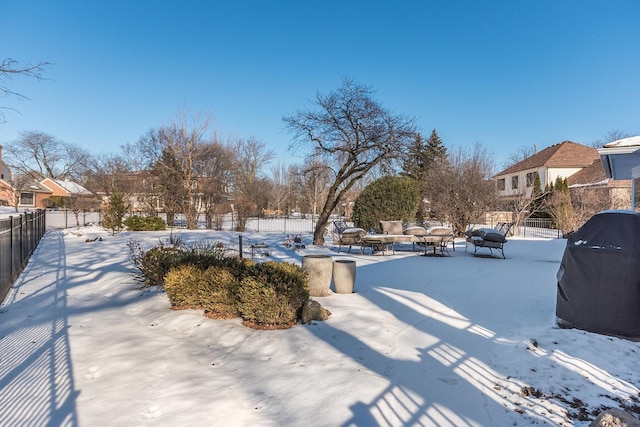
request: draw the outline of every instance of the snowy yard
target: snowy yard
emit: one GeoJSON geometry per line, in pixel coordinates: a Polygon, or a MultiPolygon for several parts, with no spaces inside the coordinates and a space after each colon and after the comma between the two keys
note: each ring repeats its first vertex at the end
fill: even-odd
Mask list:
{"type": "MultiPolygon", "coordinates": [[[[322,253],[357,262],[356,293],[314,298],[333,313],[329,320],[278,331],[253,330],[241,325],[240,320],[209,320],[197,311],[171,311],[165,294],[157,289],[141,289],[131,276],[128,243],[133,238],[150,247],[168,238],[169,232],[123,233],[114,237],[98,228],[86,228],[77,234],[74,230],[49,232],[42,240],[30,262],[0,308],[0,425],[138,426],[373,426],[429,425],[438,426],[525,426],[533,424],[586,426],[603,407],[639,407],[640,367],[640,342],[555,327],[556,274],[566,240],[512,239],[505,245],[506,260],[471,256],[460,241],[451,257],[423,257],[406,250],[390,256],[337,253],[331,244],[321,249],[309,245],[298,251],[283,246],[284,234],[244,234],[246,241],[269,243],[269,255],[260,258],[299,263],[303,254],[322,253]],[[100,235],[102,241],[85,241],[100,235]]],[[[182,230],[178,234],[187,242],[208,240],[237,245],[238,233],[182,230]]]]}

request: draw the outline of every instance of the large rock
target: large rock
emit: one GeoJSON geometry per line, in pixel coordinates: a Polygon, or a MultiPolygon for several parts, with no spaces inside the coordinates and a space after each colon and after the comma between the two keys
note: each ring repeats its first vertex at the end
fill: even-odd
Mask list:
{"type": "Polygon", "coordinates": [[[322,307],[319,302],[313,300],[309,300],[303,308],[302,313],[302,322],[306,324],[314,320],[318,321],[322,321],[327,320],[330,315],[331,315],[330,311],[322,307]]]}
{"type": "Polygon", "coordinates": [[[600,413],[594,421],[590,425],[590,427],[640,427],[640,420],[639,420],[628,413],[618,409],[612,408],[600,413]]]}

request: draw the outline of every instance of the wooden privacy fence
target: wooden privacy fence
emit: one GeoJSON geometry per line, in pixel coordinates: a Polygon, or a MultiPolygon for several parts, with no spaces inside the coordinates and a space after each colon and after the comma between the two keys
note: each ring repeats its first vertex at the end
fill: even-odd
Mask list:
{"type": "Polygon", "coordinates": [[[31,213],[25,213],[7,218],[0,219],[0,302],[3,301],[18,276],[23,270],[36,247],[45,232],[46,226],[46,218],[44,209],[31,213]]]}

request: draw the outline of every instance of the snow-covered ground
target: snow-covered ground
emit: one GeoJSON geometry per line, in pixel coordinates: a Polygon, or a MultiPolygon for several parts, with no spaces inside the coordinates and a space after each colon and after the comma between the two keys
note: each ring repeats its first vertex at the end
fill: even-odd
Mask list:
{"type": "MultiPolygon", "coordinates": [[[[244,234],[245,242],[266,242],[270,247],[265,259],[298,263],[304,254],[322,253],[357,262],[356,293],[314,298],[333,313],[328,320],[277,331],[255,330],[242,326],[240,320],[209,320],[196,310],[172,311],[165,294],[159,289],[141,289],[132,276],[127,243],[135,239],[150,247],[168,239],[170,232],[108,234],[99,228],[47,232],[26,268],[0,308],[0,425],[139,426],[394,426],[409,425],[466,426],[587,425],[603,407],[638,406],[640,379],[640,343],[576,330],[558,329],[555,324],[556,274],[566,240],[512,239],[506,244],[506,260],[471,256],[460,241],[451,257],[424,257],[406,250],[389,256],[338,253],[332,245],[313,247],[305,235],[306,248],[297,251],[283,246],[284,234],[244,234]]],[[[181,230],[177,232],[187,243],[208,240],[237,247],[238,233],[181,230]]]]}

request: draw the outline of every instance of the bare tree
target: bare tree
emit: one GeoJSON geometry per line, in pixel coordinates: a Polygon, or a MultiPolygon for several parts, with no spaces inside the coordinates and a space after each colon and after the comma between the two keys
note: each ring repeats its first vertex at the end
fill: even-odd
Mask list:
{"type": "Polygon", "coordinates": [[[534,176],[534,180],[531,186],[522,186],[513,194],[506,198],[499,200],[499,208],[511,212],[514,224],[510,231],[515,235],[520,231],[520,226],[524,224],[527,218],[534,217],[545,217],[550,214],[546,211],[547,205],[547,199],[550,195],[551,191],[549,187],[542,189],[540,177],[537,171],[534,176]]]}
{"type": "Polygon", "coordinates": [[[493,159],[482,145],[476,143],[471,149],[461,148],[453,152],[449,152],[446,159],[435,163],[428,173],[427,198],[432,217],[449,221],[458,235],[463,233],[468,225],[478,222],[482,215],[493,208],[496,203],[495,185],[491,178],[493,167],[493,159]]]}
{"type": "Polygon", "coordinates": [[[101,193],[109,197],[115,189],[119,189],[126,193],[131,193],[130,188],[130,180],[126,178],[133,173],[130,164],[123,155],[113,154],[101,154],[91,159],[86,176],[85,187],[95,193],[101,193]]]}
{"type": "Polygon", "coordinates": [[[302,196],[307,209],[314,217],[318,215],[318,210],[326,199],[328,190],[333,173],[327,162],[314,158],[309,158],[305,163],[301,172],[301,184],[300,188],[302,192],[302,196]]]}
{"type": "MultiPolygon", "coordinates": [[[[576,230],[580,227],[589,219],[598,212],[612,208],[612,204],[616,200],[612,200],[608,188],[604,187],[577,186],[569,189],[570,193],[571,204],[573,209],[573,222],[569,229],[576,230]]],[[[624,200],[628,205],[628,198],[624,200]]]]}
{"type": "Polygon", "coordinates": [[[201,158],[197,165],[197,173],[199,181],[201,185],[202,199],[202,206],[204,210],[206,227],[210,229],[213,228],[214,220],[216,229],[221,229],[223,216],[231,211],[227,196],[229,192],[228,187],[230,182],[233,169],[233,150],[219,141],[215,133],[213,140],[206,151],[206,155],[201,158]]]}
{"type": "Polygon", "coordinates": [[[536,154],[537,150],[535,143],[534,145],[521,145],[513,152],[509,156],[506,160],[503,165],[503,169],[506,169],[536,154]]]}
{"type": "Polygon", "coordinates": [[[7,154],[4,158],[7,164],[17,173],[31,176],[34,180],[40,180],[44,178],[49,178],[59,180],[68,180],[81,181],[87,170],[90,159],[88,152],[76,145],[60,141],[45,133],[36,131],[22,132],[19,139],[8,144],[3,151],[7,154]]]}
{"type": "MultiPolygon", "coordinates": [[[[49,62],[41,62],[34,65],[31,64],[21,65],[15,60],[11,58],[5,58],[0,65],[0,98],[11,96],[14,96],[21,99],[29,99],[25,96],[9,89],[4,83],[7,80],[23,76],[33,78],[37,80],[44,80],[43,74],[46,68],[51,65],[49,62]]],[[[14,109],[8,107],[0,106],[0,124],[6,122],[5,111],[14,109]]]]}
{"type": "Polygon", "coordinates": [[[265,196],[261,190],[261,183],[264,184],[262,173],[262,169],[269,163],[273,156],[273,152],[267,149],[265,143],[255,138],[251,137],[247,139],[238,138],[233,146],[234,154],[235,158],[232,179],[234,189],[235,199],[234,205],[237,216],[237,222],[236,227],[237,231],[244,231],[247,219],[251,213],[255,212],[258,206],[257,200],[265,196]]]}
{"type": "Polygon", "coordinates": [[[157,189],[157,178],[147,170],[134,169],[132,159],[128,154],[103,154],[93,157],[90,163],[85,182],[85,187],[96,194],[105,202],[115,191],[119,191],[124,198],[128,200],[127,206],[133,212],[142,212],[148,215],[157,215],[159,204],[159,195],[157,189]]]}
{"type": "Polygon", "coordinates": [[[403,147],[416,136],[414,119],[392,113],[374,99],[372,88],[358,84],[346,78],[337,90],[326,95],[318,93],[314,104],[318,109],[314,111],[306,109],[282,118],[295,141],[291,148],[309,144],[313,155],[323,157],[332,167],[334,174],[316,224],[313,241],[315,245],[324,245],[324,233],[331,214],[356,182],[363,178],[376,167],[381,167],[385,162],[398,157],[403,147]]]}
{"type": "Polygon", "coordinates": [[[271,183],[272,181],[270,200],[276,212],[281,213],[285,203],[290,194],[289,178],[288,174],[289,170],[283,162],[279,162],[271,168],[271,183]]]}
{"type": "Polygon", "coordinates": [[[28,175],[14,173],[9,177],[2,180],[9,185],[4,185],[0,180],[0,191],[7,199],[8,204],[14,207],[16,213],[19,211],[20,195],[20,189],[24,188],[34,180],[28,175]]]}
{"type": "Polygon", "coordinates": [[[213,130],[211,117],[198,114],[190,117],[185,111],[179,111],[169,125],[152,130],[142,137],[135,148],[129,147],[128,151],[139,153],[137,158],[146,162],[145,169],[151,170],[155,177],[158,188],[158,194],[162,197],[167,215],[167,223],[172,226],[176,214],[182,212],[185,216],[187,228],[196,229],[199,210],[201,206],[201,192],[198,181],[198,167],[210,154],[212,147],[210,143],[213,139],[213,130]]]}

